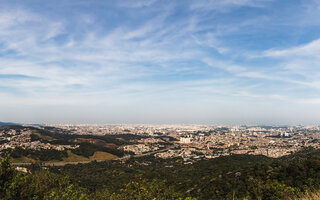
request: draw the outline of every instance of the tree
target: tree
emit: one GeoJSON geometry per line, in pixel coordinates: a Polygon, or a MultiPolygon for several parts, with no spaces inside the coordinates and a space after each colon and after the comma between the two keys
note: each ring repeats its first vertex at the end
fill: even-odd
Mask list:
{"type": "Polygon", "coordinates": [[[64,191],[60,192],[58,192],[52,191],[49,195],[44,198],[46,200],[89,200],[89,197],[84,193],[83,189],[72,184],[70,184],[64,191]]]}
{"type": "Polygon", "coordinates": [[[157,200],[184,200],[182,199],[189,200],[197,200],[195,199],[190,197],[184,198],[182,194],[175,191],[173,187],[167,186],[166,182],[156,179],[152,180],[151,182],[146,180],[146,179],[139,178],[137,179],[139,180],[128,183],[124,189],[121,189],[119,193],[114,193],[111,197],[110,199],[115,200],[144,200],[148,199],[157,200]]]}
{"type": "Polygon", "coordinates": [[[9,154],[5,157],[5,158],[1,160],[0,165],[0,197],[4,197],[7,189],[10,185],[15,176],[16,173],[14,169],[11,164],[10,159],[11,158],[9,154]]]}

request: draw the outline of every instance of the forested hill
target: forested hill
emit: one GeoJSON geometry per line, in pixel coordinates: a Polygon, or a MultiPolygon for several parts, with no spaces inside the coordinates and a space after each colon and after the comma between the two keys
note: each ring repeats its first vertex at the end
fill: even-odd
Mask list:
{"type": "Polygon", "coordinates": [[[118,161],[94,162],[88,164],[70,165],[60,167],[42,168],[36,165],[30,166],[31,173],[21,173],[14,170],[10,166],[8,158],[3,160],[0,169],[0,199],[194,199],[266,199],[266,200],[299,198],[307,192],[318,191],[320,183],[320,151],[310,149],[288,156],[277,159],[273,159],[262,156],[235,155],[199,161],[191,165],[185,165],[181,159],[157,159],[153,157],[134,158],[126,161],[118,161]]]}
{"type": "Polygon", "coordinates": [[[5,126],[18,125],[16,123],[6,122],[0,122],[0,128],[1,126],[5,126]]]}
{"type": "Polygon", "coordinates": [[[67,130],[51,127],[38,127],[15,125],[8,125],[4,126],[0,126],[0,135],[3,135],[0,139],[0,144],[3,145],[9,146],[9,148],[0,148],[0,157],[6,154],[11,154],[14,163],[24,163],[55,162],[78,162],[96,160],[106,160],[124,156],[124,152],[120,149],[118,147],[124,144],[128,144],[132,136],[120,135],[122,136],[105,136],[83,135],[70,134],[67,130]]]}

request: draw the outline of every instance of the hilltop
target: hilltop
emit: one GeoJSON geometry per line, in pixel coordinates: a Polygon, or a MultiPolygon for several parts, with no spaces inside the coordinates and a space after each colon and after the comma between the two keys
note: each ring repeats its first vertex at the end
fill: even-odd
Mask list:
{"type": "Polygon", "coordinates": [[[85,162],[95,160],[104,160],[113,159],[124,156],[124,152],[117,148],[122,144],[126,144],[126,140],[120,140],[111,137],[87,136],[89,135],[84,136],[69,134],[64,130],[51,127],[38,127],[15,125],[6,125],[0,127],[0,141],[1,145],[0,150],[1,156],[10,153],[14,163],[36,163],[43,162],[50,163],[77,162],[85,162]]]}
{"type": "Polygon", "coordinates": [[[0,127],[3,126],[8,126],[15,125],[19,125],[17,123],[5,122],[0,122],[0,127]]]}

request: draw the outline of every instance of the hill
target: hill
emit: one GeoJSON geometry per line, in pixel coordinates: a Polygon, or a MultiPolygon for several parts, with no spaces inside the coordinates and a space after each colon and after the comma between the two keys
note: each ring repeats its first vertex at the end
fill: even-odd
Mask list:
{"type": "Polygon", "coordinates": [[[123,151],[118,149],[119,145],[128,143],[126,140],[120,140],[115,137],[107,136],[109,137],[85,135],[70,135],[66,130],[50,127],[38,127],[14,125],[0,126],[0,133],[4,136],[0,140],[0,144],[9,146],[9,148],[0,149],[0,156],[10,153],[15,163],[20,163],[59,162],[78,162],[96,160],[106,160],[121,157],[124,155],[123,151]]]}
{"type": "Polygon", "coordinates": [[[0,122],[0,126],[5,126],[18,125],[17,123],[5,122],[0,122]]]}
{"type": "MultiPolygon", "coordinates": [[[[6,179],[4,173],[8,174],[10,167],[5,158],[1,165],[5,170],[0,171],[1,178],[8,183],[0,182],[0,198],[9,199],[9,194],[16,199],[31,199],[36,197],[40,199],[61,199],[65,195],[71,195],[75,197],[65,196],[69,199],[102,199],[194,199],[202,200],[213,199],[237,199],[241,200],[248,199],[278,200],[301,199],[317,199],[320,182],[320,150],[307,149],[291,156],[274,159],[263,156],[243,155],[235,155],[206,160],[202,160],[190,165],[185,165],[182,159],[159,159],[152,156],[146,157],[134,158],[127,160],[115,160],[103,162],[92,162],[87,164],[69,165],[58,167],[48,167],[44,170],[41,166],[35,165],[29,166],[30,174],[23,174],[12,171],[13,175],[6,179]]],[[[94,155],[99,158],[100,152],[94,155]]]]}

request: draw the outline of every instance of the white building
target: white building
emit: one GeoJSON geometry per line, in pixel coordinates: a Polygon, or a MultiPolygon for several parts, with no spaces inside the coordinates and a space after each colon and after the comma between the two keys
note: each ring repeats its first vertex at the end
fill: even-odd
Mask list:
{"type": "Polygon", "coordinates": [[[181,137],[180,139],[180,143],[191,143],[192,142],[192,138],[190,137],[181,137]]]}

